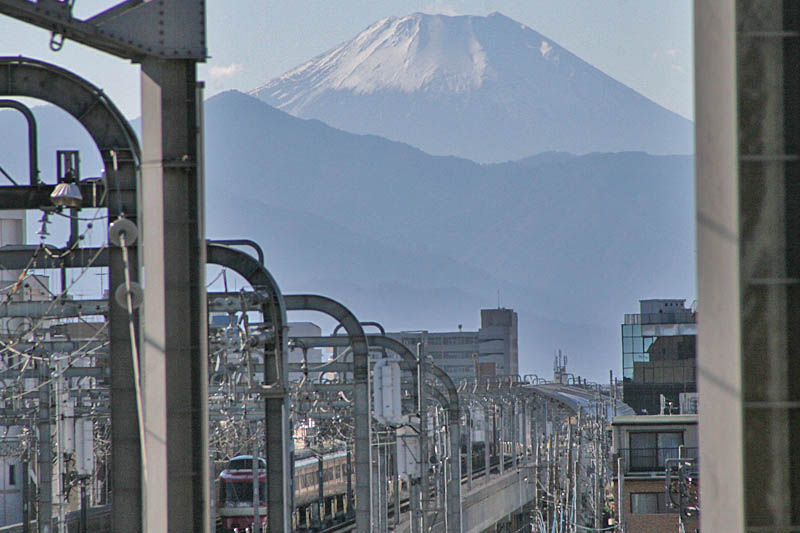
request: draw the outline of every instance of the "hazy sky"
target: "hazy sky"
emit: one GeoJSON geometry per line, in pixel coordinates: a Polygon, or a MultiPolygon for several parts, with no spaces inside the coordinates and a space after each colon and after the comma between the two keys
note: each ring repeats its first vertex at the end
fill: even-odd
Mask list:
{"type": "MultiPolygon", "coordinates": [[[[538,31],[601,70],[660,104],[688,118],[693,118],[692,14],[690,0],[281,0],[207,0],[209,59],[200,69],[200,78],[207,82],[207,96],[226,89],[251,90],[274,77],[352,37],[378,19],[420,11],[432,13],[483,15],[498,11],[538,31]]],[[[58,53],[49,51],[49,33],[26,24],[0,15],[0,55],[23,55],[51,62],[74,71],[104,89],[128,117],[139,115],[138,67],[121,60],[68,41],[58,53]]],[[[117,3],[110,0],[75,0],[75,17],[84,18],[117,3]]]]}

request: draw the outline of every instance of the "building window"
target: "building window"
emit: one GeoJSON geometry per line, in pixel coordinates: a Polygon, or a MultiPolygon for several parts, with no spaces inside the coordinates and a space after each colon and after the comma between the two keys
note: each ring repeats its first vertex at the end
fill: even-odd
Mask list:
{"type": "Polygon", "coordinates": [[[664,469],[666,458],[678,458],[679,448],[683,443],[683,432],[633,432],[628,435],[630,440],[629,457],[629,471],[651,471],[664,469]]]}
{"type": "Polygon", "coordinates": [[[13,486],[16,485],[15,465],[10,463],[9,468],[9,485],[13,486]]]}
{"type": "Polygon", "coordinates": [[[630,510],[632,514],[655,514],[668,512],[666,506],[665,492],[632,493],[630,495],[630,510]]]}

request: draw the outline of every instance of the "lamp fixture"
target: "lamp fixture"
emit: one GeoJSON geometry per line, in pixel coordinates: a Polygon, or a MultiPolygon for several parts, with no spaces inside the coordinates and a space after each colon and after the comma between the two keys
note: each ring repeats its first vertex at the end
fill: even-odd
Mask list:
{"type": "Polygon", "coordinates": [[[57,184],[50,196],[51,201],[55,206],[62,207],[78,208],[81,206],[83,198],[80,189],[76,183],[72,182],[62,182],[57,184]]]}
{"type": "Polygon", "coordinates": [[[77,151],[73,150],[59,150],[57,153],[57,184],[50,196],[52,202],[55,206],[59,207],[80,208],[83,200],[78,183],[80,178],[79,173],[79,155],[77,151]]]}

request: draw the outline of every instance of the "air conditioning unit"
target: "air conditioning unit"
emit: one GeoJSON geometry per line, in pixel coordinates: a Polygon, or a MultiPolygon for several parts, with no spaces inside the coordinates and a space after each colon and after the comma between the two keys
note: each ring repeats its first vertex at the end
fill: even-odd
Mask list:
{"type": "Polygon", "coordinates": [[[679,393],[680,413],[683,414],[698,414],[698,393],[679,393]]]}

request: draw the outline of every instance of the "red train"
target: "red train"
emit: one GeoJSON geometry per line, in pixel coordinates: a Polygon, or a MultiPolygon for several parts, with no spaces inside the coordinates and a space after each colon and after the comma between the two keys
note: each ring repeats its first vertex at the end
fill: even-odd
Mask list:
{"type": "MultiPolygon", "coordinates": [[[[227,468],[219,475],[217,513],[219,526],[222,532],[233,532],[242,533],[246,531],[253,531],[252,527],[254,518],[253,497],[253,457],[249,455],[241,455],[231,459],[228,463],[227,468]]],[[[258,482],[260,527],[262,528],[266,522],[266,492],[265,488],[266,476],[266,461],[262,458],[258,458],[259,464],[258,482]]]]}
{"type": "MultiPolygon", "coordinates": [[[[348,466],[346,451],[335,451],[324,455],[322,468],[323,496],[322,504],[320,507],[319,490],[320,473],[318,456],[304,450],[299,450],[294,465],[294,491],[295,509],[293,515],[293,530],[303,531],[322,521],[340,519],[348,512],[348,501],[346,495],[348,466]]],[[[231,459],[218,477],[217,520],[217,532],[222,533],[238,533],[251,532],[254,518],[253,499],[253,472],[251,455],[241,455],[231,459]]],[[[259,457],[259,516],[262,529],[266,523],[266,461],[259,457]]]]}

